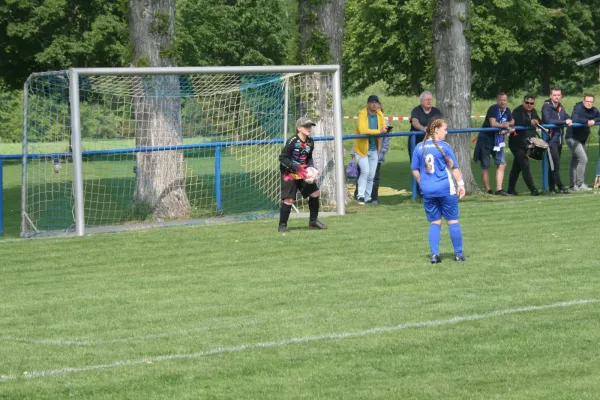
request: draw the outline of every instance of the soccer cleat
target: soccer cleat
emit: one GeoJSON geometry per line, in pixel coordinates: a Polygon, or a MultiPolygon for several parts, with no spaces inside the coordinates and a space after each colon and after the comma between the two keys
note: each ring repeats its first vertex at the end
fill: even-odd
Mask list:
{"type": "Polygon", "coordinates": [[[508,190],[506,193],[509,195],[515,196],[519,195],[517,194],[519,193],[514,190],[508,190]]]}
{"type": "Polygon", "coordinates": [[[531,192],[531,196],[540,196],[540,192],[536,189],[533,189],[531,192]]]}
{"type": "Polygon", "coordinates": [[[465,255],[459,254],[461,255],[457,254],[456,254],[454,258],[454,261],[457,262],[465,262],[466,260],[464,256],[465,255]]]}
{"type": "Polygon", "coordinates": [[[430,263],[434,264],[439,263],[443,262],[442,261],[439,255],[435,254],[433,254],[430,259],[430,263]]]}
{"type": "Polygon", "coordinates": [[[287,231],[287,224],[280,224],[278,228],[278,232],[282,233],[286,233],[287,231]]]}
{"type": "Polygon", "coordinates": [[[316,220],[314,221],[309,221],[309,227],[312,228],[316,228],[322,230],[323,230],[327,229],[326,225],[319,221],[320,220],[316,220]]]}

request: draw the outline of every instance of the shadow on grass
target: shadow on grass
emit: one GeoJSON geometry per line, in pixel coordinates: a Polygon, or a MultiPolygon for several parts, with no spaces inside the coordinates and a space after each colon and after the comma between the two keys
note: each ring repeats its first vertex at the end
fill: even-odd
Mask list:
{"type": "MultiPolygon", "coordinates": [[[[264,192],[274,188],[264,188],[256,182],[273,182],[274,175],[279,176],[278,170],[261,174],[237,173],[221,174],[221,195],[222,203],[220,212],[217,205],[214,175],[193,176],[186,178],[186,188],[191,210],[189,215],[192,219],[222,216],[249,216],[275,212],[279,208],[278,187],[276,200],[273,199],[274,194],[264,192]]],[[[149,214],[135,206],[135,177],[89,179],[84,181],[85,215],[85,223],[87,227],[118,225],[145,221],[149,214]]],[[[37,204],[36,211],[29,216],[34,221],[38,231],[53,230],[65,230],[74,228],[74,204],[71,180],[31,186],[28,189],[31,202],[37,204]]],[[[13,186],[4,190],[4,236],[9,237],[18,237],[20,233],[21,215],[21,187],[13,186]]]]}

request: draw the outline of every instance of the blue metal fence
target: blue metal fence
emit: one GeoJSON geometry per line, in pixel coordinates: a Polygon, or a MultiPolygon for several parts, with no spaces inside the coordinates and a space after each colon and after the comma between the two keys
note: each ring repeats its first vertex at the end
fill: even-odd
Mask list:
{"type": "MultiPolygon", "coordinates": [[[[150,147],[141,147],[110,150],[82,151],[82,157],[115,154],[131,154],[143,152],[211,148],[215,148],[215,195],[218,211],[222,213],[222,198],[220,181],[221,169],[221,149],[224,147],[269,144],[283,144],[283,139],[274,139],[220,142],[150,147]]],[[[344,135],[343,140],[362,138],[387,136],[392,137],[409,137],[409,148],[411,153],[414,148],[416,135],[422,135],[423,131],[415,131],[411,132],[393,132],[385,134],[371,135],[344,135]]],[[[0,236],[2,236],[4,227],[3,220],[3,160],[23,160],[23,154],[10,154],[4,155],[0,154],[0,236]]],[[[497,132],[503,130],[499,128],[461,128],[461,129],[448,129],[449,134],[486,132],[497,132]]],[[[58,157],[71,157],[72,153],[27,154],[27,159],[38,159],[47,158],[54,159],[58,157]]],[[[547,161],[545,157],[542,164],[543,184],[543,189],[548,190],[547,161]]],[[[412,185],[412,200],[416,199],[417,184],[411,173],[412,185]]],[[[332,141],[334,136],[321,136],[313,138],[316,141],[332,141]]],[[[550,124],[544,124],[545,128],[556,128],[561,126],[550,124]]],[[[517,130],[531,129],[531,127],[516,126],[517,130]]],[[[582,127],[587,125],[573,123],[574,127],[582,127]]]]}

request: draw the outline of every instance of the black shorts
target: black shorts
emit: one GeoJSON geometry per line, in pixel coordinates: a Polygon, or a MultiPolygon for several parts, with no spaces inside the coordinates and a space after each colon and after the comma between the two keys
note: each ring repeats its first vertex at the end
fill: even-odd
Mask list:
{"type": "Polygon", "coordinates": [[[291,198],[296,200],[296,195],[297,191],[301,192],[303,198],[307,198],[314,192],[319,190],[318,186],[315,182],[310,184],[301,179],[297,180],[284,180],[282,174],[281,181],[281,199],[291,198]]]}

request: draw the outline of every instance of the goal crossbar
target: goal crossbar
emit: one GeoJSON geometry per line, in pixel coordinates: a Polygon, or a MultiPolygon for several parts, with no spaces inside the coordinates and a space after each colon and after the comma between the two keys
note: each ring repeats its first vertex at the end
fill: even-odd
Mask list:
{"type": "MultiPolygon", "coordinates": [[[[333,122],[333,133],[335,170],[331,172],[335,177],[335,198],[336,214],[345,215],[345,180],[343,164],[342,120],[341,101],[341,82],[339,65],[300,65],[298,66],[245,66],[223,67],[176,67],[154,68],[73,68],[66,71],[55,71],[32,74],[25,83],[24,108],[24,121],[27,122],[27,100],[28,86],[34,77],[57,75],[68,80],[68,90],[70,122],[71,153],[27,154],[27,125],[24,123],[23,158],[24,163],[23,184],[23,197],[27,196],[26,187],[26,158],[55,158],[68,156],[72,158],[72,184],[73,216],[76,235],[81,236],[86,234],[84,200],[84,178],[82,161],[83,157],[107,154],[107,150],[83,151],[80,101],[80,76],[134,76],[226,74],[265,74],[274,73],[285,74],[314,73],[327,73],[331,75],[331,102],[333,122]]],[[[285,139],[286,132],[283,139],[274,139],[220,141],[209,143],[204,143],[130,147],[111,150],[112,154],[140,153],[207,148],[213,148],[218,155],[222,148],[240,146],[282,143],[285,139]]],[[[23,199],[22,225],[34,225],[27,217],[23,199]]],[[[318,140],[332,140],[330,136],[315,138],[318,140]]],[[[287,108],[287,80],[285,88],[286,93],[285,102],[287,108]]],[[[288,114],[284,116],[286,130],[288,114]]],[[[151,223],[147,226],[155,226],[151,223]]],[[[214,184],[219,185],[218,181],[214,184]]]]}

